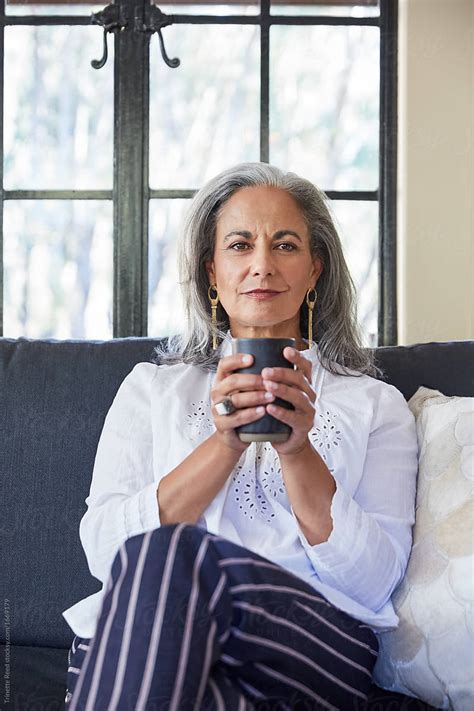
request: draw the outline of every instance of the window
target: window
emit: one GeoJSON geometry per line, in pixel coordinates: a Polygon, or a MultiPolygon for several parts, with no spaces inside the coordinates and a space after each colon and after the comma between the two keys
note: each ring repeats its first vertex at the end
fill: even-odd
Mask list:
{"type": "Polygon", "coordinates": [[[119,0],[109,12],[115,25],[107,36],[108,59],[99,70],[90,66],[103,52],[103,28],[96,22],[104,4],[0,2],[1,47],[4,64],[2,174],[0,221],[3,239],[1,324],[3,336],[41,338],[99,338],[167,335],[177,330],[182,311],[175,259],[175,242],[185,210],[195,191],[210,177],[235,162],[262,160],[309,178],[326,192],[358,291],[359,317],[368,346],[396,343],[396,61],[397,3],[389,0],[252,2],[151,4],[149,0],[119,0]],[[164,60],[156,31],[161,9],[169,24],[162,28],[164,60]],[[177,68],[168,65],[175,56],[181,61],[177,68]]]}

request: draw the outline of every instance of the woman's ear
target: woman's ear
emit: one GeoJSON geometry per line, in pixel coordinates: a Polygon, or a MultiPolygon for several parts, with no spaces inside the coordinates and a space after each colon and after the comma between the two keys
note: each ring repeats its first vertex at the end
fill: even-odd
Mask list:
{"type": "Polygon", "coordinates": [[[210,286],[211,285],[215,285],[216,283],[215,275],[214,262],[211,260],[209,260],[205,262],[205,266],[208,276],[210,286]]]}
{"type": "Polygon", "coordinates": [[[313,279],[315,285],[318,280],[320,276],[323,271],[323,267],[322,260],[318,257],[314,257],[313,260],[313,265],[311,275],[311,279],[313,279]]]}

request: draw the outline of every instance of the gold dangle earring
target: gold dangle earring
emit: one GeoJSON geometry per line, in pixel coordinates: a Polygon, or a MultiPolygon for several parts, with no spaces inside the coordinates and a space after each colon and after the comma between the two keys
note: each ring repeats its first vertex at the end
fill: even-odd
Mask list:
{"type": "Polygon", "coordinates": [[[216,350],[217,348],[217,306],[219,302],[219,298],[216,285],[210,285],[208,289],[208,298],[211,304],[212,318],[212,327],[213,345],[213,349],[216,350]],[[216,296],[213,298],[211,295],[211,288],[215,291],[216,296]]]}
{"type": "Polygon", "coordinates": [[[308,306],[308,334],[309,348],[311,348],[313,344],[312,336],[313,334],[313,326],[312,322],[313,318],[313,311],[317,298],[317,293],[314,287],[308,289],[306,296],[306,302],[308,306]],[[309,297],[311,291],[314,291],[314,299],[311,300],[309,297]]]}

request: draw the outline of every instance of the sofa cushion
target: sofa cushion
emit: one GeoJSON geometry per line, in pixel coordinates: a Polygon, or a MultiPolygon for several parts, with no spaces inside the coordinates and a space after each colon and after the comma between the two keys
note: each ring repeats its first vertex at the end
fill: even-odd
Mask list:
{"type": "Polygon", "coordinates": [[[10,599],[11,611],[10,639],[13,644],[68,648],[74,636],[60,612],[87,595],[100,590],[102,584],[91,576],[79,537],[79,522],[86,510],[85,499],[88,495],[97,445],[106,413],[121,382],[137,361],[150,361],[156,340],[140,339],[122,339],[108,342],[11,340],[0,338],[0,448],[1,492],[0,501],[1,599],[10,599]]]}
{"type": "Polygon", "coordinates": [[[398,629],[379,635],[380,651],[374,673],[377,683],[386,688],[415,695],[438,707],[469,711],[474,708],[474,419],[474,397],[447,397],[436,390],[421,387],[408,403],[416,419],[420,456],[413,546],[405,576],[392,598],[400,623],[398,629]]]}
{"type": "Polygon", "coordinates": [[[403,394],[407,401],[414,395],[419,386],[439,390],[449,396],[474,396],[474,370],[472,366],[474,359],[474,341],[453,341],[449,342],[434,342],[401,346],[392,346],[380,347],[376,349],[376,362],[386,371],[382,379],[398,388],[403,394]]]}
{"type": "Polygon", "coordinates": [[[3,677],[6,668],[2,663],[2,689],[0,699],[0,708],[11,709],[15,711],[31,711],[35,709],[39,711],[63,711],[66,689],[67,667],[67,650],[54,648],[11,645],[7,648],[0,644],[0,659],[4,661],[7,649],[9,657],[9,685],[3,677]]]}

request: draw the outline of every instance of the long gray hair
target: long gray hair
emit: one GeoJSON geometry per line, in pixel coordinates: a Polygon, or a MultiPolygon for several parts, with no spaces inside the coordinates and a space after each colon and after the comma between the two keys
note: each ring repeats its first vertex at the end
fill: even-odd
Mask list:
{"type": "MultiPolygon", "coordinates": [[[[310,181],[266,163],[253,162],[239,164],[225,170],[209,181],[195,194],[185,218],[178,244],[179,279],[182,290],[186,319],[184,329],[156,348],[155,362],[167,364],[182,362],[198,365],[207,370],[215,370],[221,354],[221,345],[213,351],[211,313],[208,295],[209,281],[204,262],[213,259],[217,223],[222,207],[235,192],[243,187],[268,186],[286,190],[298,204],[309,230],[311,254],[322,259],[323,270],[317,282],[317,300],[313,315],[313,339],[318,345],[320,359],[323,366],[333,373],[345,375],[361,373],[377,377],[383,373],[374,362],[374,350],[363,347],[361,335],[357,321],[356,290],[343,254],[341,243],[326,203],[328,197],[310,181]]],[[[217,313],[217,339],[224,339],[230,327],[229,317],[219,303],[217,313]]],[[[300,310],[300,327],[303,337],[308,333],[308,309],[305,302],[300,310]]]]}

